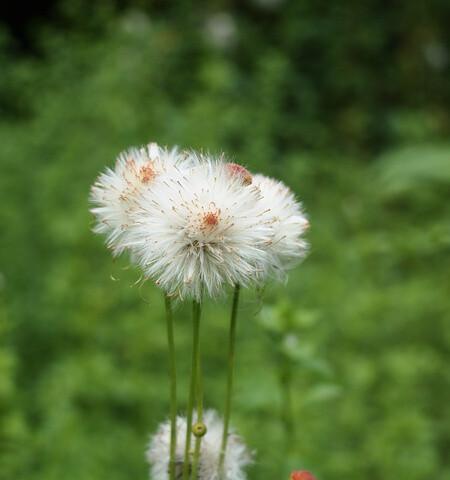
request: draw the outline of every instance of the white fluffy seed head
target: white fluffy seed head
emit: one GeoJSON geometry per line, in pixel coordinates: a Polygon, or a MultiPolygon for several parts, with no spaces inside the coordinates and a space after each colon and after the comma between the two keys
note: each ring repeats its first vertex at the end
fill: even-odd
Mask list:
{"type": "Polygon", "coordinates": [[[182,298],[189,297],[200,299],[203,291],[211,296],[215,296],[223,290],[224,285],[240,284],[245,286],[260,279],[270,254],[266,246],[271,242],[272,227],[264,218],[266,207],[260,200],[260,191],[241,174],[236,174],[226,163],[194,156],[189,172],[164,175],[154,188],[144,191],[137,201],[137,205],[132,214],[133,228],[127,232],[125,243],[132,251],[147,276],[152,279],[168,293],[182,298]]]}
{"type": "MultiPolygon", "coordinates": [[[[202,436],[198,476],[198,480],[219,480],[219,461],[223,429],[223,423],[214,410],[207,410],[204,415],[203,421],[207,429],[206,435],[202,436]]],[[[165,422],[159,426],[158,430],[151,440],[146,455],[151,467],[151,480],[169,480],[170,438],[170,422],[165,422]]],[[[224,480],[246,480],[244,468],[252,462],[252,456],[239,436],[231,431],[228,438],[224,464],[224,480]]],[[[180,478],[183,467],[186,436],[186,417],[177,417],[177,437],[175,458],[176,478],[180,478]]],[[[192,434],[191,444],[193,450],[195,443],[195,438],[192,434]]]]}
{"type": "Polygon", "coordinates": [[[131,215],[137,207],[140,197],[144,191],[151,190],[159,181],[161,175],[180,171],[187,166],[186,156],[177,152],[177,148],[170,150],[160,147],[155,143],[150,143],[146,147],[138,148],[131,148],[119,154],[114,169],[107,168],[98,178],[91,189],[90,200],[94,207],[90,210],[96,216],[96,224],[94,228],[94,232],[106,235],[108,247],[112,249],[115,255],[122,253],[125,248],[123,241],[125,233],[131,225],[131,215]]]}
{"type": "Polygon", "coordinates": [[[268,249],[270,262],[265,264],[268,268],[267,275],[272,275],[281,278],[285,277],[286,271],[294,266],[306,255],[308,246],[303,236],[309,225],[301,205],[296,199],[292,191],[280,181],[258,174],[253,176],[253,184],[259,188],[261,195],[260,203],[264,209],[264,222],[271,227],[272,234],[268,249]]]}
{"type": "Polygon", "coordinates": [[[222,156],[219,161],[193,151],[180,153],[175,149],[169,150],[152,143],[143,148],[132,148],[120,154],[113,169],[108,169],[100,175],[91,190],[92,211],[96,218],[95,232],[105,234],[108,245],[116,256],[128,249],[133,262],[141,266],[146,277],[156,282],[169,294],[182,298],[190,297],[200,300],[203,293],[215,297],[228,285],[262,283],[270,276],[284,278],[287,270],[306,254],[307,248],[303,235],[308,226],[308,221],[293,194],[283,183],[261,175],[252,176],[242,165],[227,162],[222,156]]]}

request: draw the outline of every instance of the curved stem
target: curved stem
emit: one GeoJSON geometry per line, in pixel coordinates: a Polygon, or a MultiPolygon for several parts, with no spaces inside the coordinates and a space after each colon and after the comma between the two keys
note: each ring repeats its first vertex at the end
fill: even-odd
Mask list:
{"type": "Polygon", "coordinates": [[[169,296],[165,295],[166,322],[167,328],[167,336],[169,355],[170,396],[170,446],[169,469],[169,476],[170,480],[175,480],[175,460],[177,436],[176,426],[177,406],[177,394],[176,371],[175,346],[174,337],[174,327],[172,307],[172,303],[169,296]]]}
{"type": "Polygon", "coordinates": [[[192,423],[195,397],[197,385],[197,373],[199,362],[199,337],[200,327],[201,307],[200,303],[194,300],[193,303],[193,340],[192,353],[191,376],[190,389],[188,403],[186,436],[182,480],[188,480],[190,472],[190,453],[192,430],[192,423]]]}
{"type": "Polygon", "coordinates": [[[223,469],[227,445],[231,410],[232,393],[234,374],[235,349],[236,331],[237,315],[240,289],[240,285],[236,284],[234,292],[230,322],[228,352],[228,371],[226,392],[225,399],[224,424],[220,456],[219,461],[219,471],[221,476],[223,476],[223,469]]]}

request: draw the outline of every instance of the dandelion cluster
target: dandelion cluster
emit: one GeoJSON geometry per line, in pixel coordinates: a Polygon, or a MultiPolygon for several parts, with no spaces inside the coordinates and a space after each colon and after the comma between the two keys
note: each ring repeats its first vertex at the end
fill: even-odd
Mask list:
{"type": "Polygon", "coordinates": [[[269,277],[283,278],[287,270],[303,257],[306,251],[306,244],[303,238],[308,223],[299,203],[291,191],[283,183],[258,175],[253,175],[241,165],[194,152],[163,148],[153,143],[143,148],[132,148],[120,154],[113,169],[108,169],[100,175],[91,190],[92,211],[96,218],[95,232],[106,235],[107,244],[116,256],[127,250],[148,279],[152,280],[171,296],[200,300],[202,293],[217,297],[226,285],[248,286],[264,282],[269,277]]]}
{"type": "MultiPolygon", "coordinates": [[[[203,420],[207,429],[206,433],[202,439],[198,475],[198,480],[217,480],[221,477],[218,466],[221,449],[221,440],[223,428],[223,423],[217,413],[213,410],[206,410],[203,420]]],[[[147,459],[151,466],[151,475],[154,480],[169,480],[170,422],[163,422],[151,439],[147,452],[147,459]]],[[[252,462],[252,456],[241,438],[231,430],[228,437],[223,474],[223,480],[245,480],[244,468],[252,462]]],[[[176,421],[177,437],[175,460],[175,477],[180,479],[183,467],[185,442],[187,423],[185,417],[178,416],[176,421]]],[[[192,444],[195,438],[192,434],[192,444]]]]}
{"type": "MultiPolygon", "coordinates": [[[[96,219],[94,231],[106,236],[106,243],[115,256],[128,252],[133,263],[141,267],[145,277],[158,285],[165,294],[170,386],[170,420],[162,424],[151,440],[147,453],[151,468],[151,477],[155,480],[246,480],[244,469],[251,462],[252,456],[242,441],[229,427],[230,423],[237,313],[240,288],[264,283],[269,278],[284,279],[287,271],[305,255],[307,248],[303,235],[309,224],[300,204],[290,189],[281,182],[259,174],[255,175],[239,164],[193,151],[164,148],[152,143],[142,148],[130,148],[119,155],[113,169],[109,168],[99,176],[91,190],[92,211],[96,219]],[[223,422],[214,410],[204,412],[201,385],[201,359],[199,346],[202,296],[218,296],[227,285],[234,288],[228,343],[227,382],[223,422]],[[186,417],[177,416],[177,384],[172,297],[193,300],[193,319],[191,377],[186,417]]],[[[291,474],[291,480],[315,480],[307,471],[296,471],[291,474]]]]}

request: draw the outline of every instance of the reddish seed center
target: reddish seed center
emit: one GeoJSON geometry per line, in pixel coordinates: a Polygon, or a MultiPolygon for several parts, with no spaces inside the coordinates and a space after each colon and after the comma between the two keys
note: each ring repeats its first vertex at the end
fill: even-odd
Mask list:
{"type": "Polygon", "coordinates": [[[142,182],[143,183],[147,183],[151,181],[155,177],[155,173],[153,169],[150,164],[146,164],[141,167],[139,172],[139,176],[142,182]]]}
{"type": "Polygon", "coordinates": [[[301,470],[302,471],[295,471],[291,473],[290,480],[316,480],[316,479],[310,472],[301,470]]]}
{"type": "Polygon", "coordinates": [[[209,212],[204,215],[203,220],[204,225],[211,228],[217,226],[219,222],[219,219],[218,214],[217,214],[213,212],[209,212]]]}
{"type": "Polygon", "coordinates": [[[253,179],[251,173],[244,167],[236,163],[227,163],[226,165],[229,173],[233,176],[239,176],[244,184],[244,185],[248,185],[252,184],[253,179]]]}

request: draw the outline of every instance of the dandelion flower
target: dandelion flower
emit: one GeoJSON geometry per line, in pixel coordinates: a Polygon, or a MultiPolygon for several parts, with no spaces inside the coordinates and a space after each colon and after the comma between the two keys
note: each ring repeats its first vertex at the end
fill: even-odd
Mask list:
{"type": "Polygon", "coordinates": [[[116,256],[124,251],[123,239],[124,235],[130,225],[130,215],[136,209],[139,198],[143,191],[153,188],[161,174],[173,170],[180,169],[185,162],[184,157],[178,153],[176,149],[169,150],[160,147],[155,143],[151,143],[143,148],[131,148],[123,152],[118,156],[114,169],[107,168],[98,178],[91,190],[90,201],[95,206],[91,210],[97,221],[93,232],[107,235],[107,246],[111,248],[116,256]]]}
{"type": "Polygon", "coordinates": [[[197,157],[193,154],[195,158],[190,162],[195,165],[187,172],[181,172],[176,175],[168,175],[152,189],[144,192],[132,216],[134,224],[127,234],[127,243],[147,276],[151,278],[169,294],[200,299],[202,291],[212,296],[218,295],[226,284],[233,286],[239,284],[246,286],[257,279],[260,270],[268,260],[267,244],[270,240],[272,226],[263,221],[265,206],[260,203],[260,193],[238,169],[222,162],[197,157]]]}
{"type": "Polygon", "coordinates": [[[264,217],[264,221],[272,227],[272,236],[268,248],[271,258],[270,268],[267,274],[271,273],[279,277],[283,277],[287,269],[291,268],[302,258],[306,255],[307,249],[307,242],[302,238],[309,225],[308,221],[302,209],[301,205],[296,199],[291,190],[281,182],[259,174],[253,177],[253,184],[259,188],[261,193],[261,203],[265,212],[264,217]]]}
{"type": "MultiPolygon", "coordinates": [[[[207,410],[204,415],[203,420],[207,428],[207,433],[202,437],[198,473],[198,480],[219,480],[219,460],[222,440],[223,424],[215,411],[207,410]]],[[[170,422],[162,423],[157,432],[151,439],[146,456],[151,466],[151,479],[156,480],[168,480],[170,448],[170,422]]],[[[224,480],[246,480],[244,468],[252,462],[252,456],[239,436],[231,432],[228,439],[224,465],[224,480]]],[[[181,478],[183,468],[186,433],[186,417],[177,417],[177,439],[175,460],[176,478],[181,478]]],[[[191,444],[195,444],[195,438],[193,434],[191,444]]]]}

